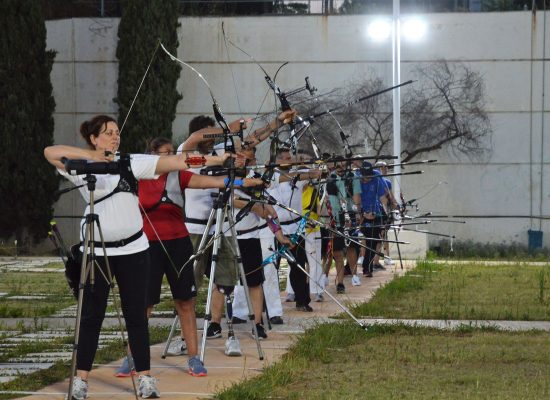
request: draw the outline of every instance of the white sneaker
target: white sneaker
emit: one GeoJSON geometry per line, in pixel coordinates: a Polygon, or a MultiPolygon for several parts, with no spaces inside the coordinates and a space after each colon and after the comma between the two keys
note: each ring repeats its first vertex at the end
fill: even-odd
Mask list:
{"type": "Polygon", "coordinates": [[[242,353],[239,341],[238,340],[235,336],[231,336],[226,340],[225,345],[225,354],[228,356],[242,356],[242,353]]]}
{"type": "Polygon", "coordinates": [[[293,293],[288,293],[285,299],[285,302],[294,302],[295,300],[295,294],[293,293]]]}
{"type": "Polygon", "coordinates": [[[357,265],[361,265],[362,266],[364,259],[364,258],[365,257],[361,256],[359,257],[358,257],[357,261],[357,265]]]}
{"type": "Polygon", "coordinates": [[[157,379],[152,377],[148,375],[140,375],[138,379],[139,383],[138,395],[144,398],[160,398],[160,392],[156,386],[157,379]]]}
{"type": "Polygon", "coordinates": [[[323,295],[319,293],[314,296],[314,301],[317,302],[323,302],[324,300],[324,299],[323,295]]]}
{"type": "Polygon", "coordinates": [[[392,258],[388,257],[386,258],[384,258],[384,264],[390,266],[390,265],[394,265],[395,263],[392,258]]]}
{"type": "Polygon", "coordinates": [[[172,341],[168,349],[166,354],[169,356],[176,356],[188,354],[188,352],[185,340],[181,337],[178,337],[178,338],[172,341]]]}
{"type": "Polygon", "coordinates": [[[75,377],[73,381],[72,394],[72,399],[79,400],[83,400],[87,398],[88,387],[88,383],[81,378],[77,376],[78,377],[75,377]]]}
{"type": "Polygon", "coordinates": [[[351,281],[353,286],[359,286],[361,285],[361,281],[358,275],[353,275],[351,281]]]}

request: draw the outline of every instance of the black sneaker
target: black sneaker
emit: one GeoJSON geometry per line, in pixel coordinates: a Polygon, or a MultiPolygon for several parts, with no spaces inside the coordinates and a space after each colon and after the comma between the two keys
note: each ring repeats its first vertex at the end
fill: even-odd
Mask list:
{"type": "Polygon", "coordinates": [[[345,287],[343,283],[338,283],[337,286],[337,294],[344,294],[345,292],[345,287]]]}
{"type": "Polygon", "coordinates": [[[282,317],[280,316],[274,316],[270,318],[270,323],[276,325],[282,324],[284,323],[282,317]]]}
{"type": "MultiPolygon", "coordinates": [[[[256,330],[258,334],[259,339],[267,339],[268,336],[267,335],[265,329],[262,324],[256,324],[256,330]]],[[[253,337],[255,336],[254,333],[254,329],[252,329],[252,333],[253,337]]]]}
{"type": "Polygon", "coordinates": [[[363,275],[366,277],[373,277],[373,273],[372,272],[368,272],[363,275]]]}
{"type": "Polygon", "coordinates": [[[307,305],[297,305],[296,308],[297,311],[312,312],[313,310],[311,306],[307,305]]]}
{"type": "Polygon", "coordinates": [[[384,270],[385,270],[385,267],[379,263],[375,264],[373,264],[373,269],[384,270]]]}
{"type": "Polygon", "coordinates": [[[235,317],[235,315],[232,319],[232,323],[235,324],[242,324],[247,323],[247,321],[238,317],[235,317]]]}
{"type": "Polygon", "coordinates": [[[222,336],[222,330],[220,324],[215,322],[211,322],[208,327],[206,335],[207,339],[219,338],[222,336]]]}

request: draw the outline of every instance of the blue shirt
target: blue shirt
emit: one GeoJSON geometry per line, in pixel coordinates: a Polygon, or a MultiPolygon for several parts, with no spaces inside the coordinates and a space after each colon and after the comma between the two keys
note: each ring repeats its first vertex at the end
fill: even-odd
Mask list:
{"type": "MultiPolygon", "coordinates": [[[[384,182],[384,178],[380,177],[373,178],[367,183],[361,182],[361,196],[362,208],[364,213],[373,213],[376,215],[381,215],[383,210],[382,205],[380,201],[380,197],[384,196],[387,190],[387,182],[384,182]]],[[[374,169],[373,174],[376,175],[380,175],[380,172],[374,169]]]]}
{"type": "Polygon", "coordinates": [[[382,178],[381,178],[384,182],[384,184],[387,192],[392,190],[392,185],[391,180],[388,179],[384,177],[382,178]]]}

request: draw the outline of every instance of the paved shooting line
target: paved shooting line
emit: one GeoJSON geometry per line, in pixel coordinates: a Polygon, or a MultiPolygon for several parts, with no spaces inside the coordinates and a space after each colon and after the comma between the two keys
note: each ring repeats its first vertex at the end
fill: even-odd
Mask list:
{"type": "MultiPolygon", "coordinates": [[[[223,353],[227,330],[222,323],[224,337],[207,341],[205,365],[208,370],[208,377],[192,377],[186,373],[187,356],[169,357],[163,360],[160,356],[165,344],[158,344],[151,347],[151,356],[152,374],[159,379],[158,385],[163,400],[210,398],[218,391],[244,379],[258,375],[263,369],[276,361],[285,353],[296,337],[306,329],[318,323],[330,320],[329,316],[341,313],[341,309],[327,295],[322,303],[311,302],[314,312],[308,313],[295,311],[295,303],[283,303],[284,311],[284,325],[272,325],[273,329],[268,332],[268,339],[261,342],[265,360],[259,361],[256,345],[250,334],[251,324],[239,324],[234,326],[243,351],[243,357],[228,357],[223,353]]],[[[89,377],[90,398],[107,399],[133,399],[132,386],[130,378],[117,378],[113,375],[121,360],[109,364],[98,366],[89,377]]],[[[352,287],[350,277],[345,277],[346,294],[340,295],[335,294],[334,276],[332,276],[328,291],[344,304],[350,304],[363,302],[371,298],[377,288],[389,281],[396,275],[403,274],[398,266],[375,272],[374,278],[362,278],[362,286],[352,287]]],[[[25,398],[29,400],[46,400],[63,399],[67,392],[68,378],[65,381],[51,385],[25,398]]],[[[151,320],[154,324],[162,323],[169,326],[171,319],[151,320]]],[[[406,264],[406,268],[410,268],[415,264],[411,262],[406,264]]],[[[200,327],[203,320],[198,319],[200,327]]],[[[20,393],[24,396],[32,393],[20,393]]]]}

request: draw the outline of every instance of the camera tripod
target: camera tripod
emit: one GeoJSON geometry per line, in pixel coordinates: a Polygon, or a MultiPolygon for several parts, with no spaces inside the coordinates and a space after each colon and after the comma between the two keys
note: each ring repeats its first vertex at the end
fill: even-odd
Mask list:
{"type": "MultiPolygon", "coordinates": [[[[263,360],[263,352],[259,342],[258,334],[254,320],[254,314],[241,256],[237,240],[237,234],[233,214],[231,210],[231,192],[230,187],[219,191],[218,195],[212,194],[215,198],[212,210],[211,209],[204,233],[201,239],[199,246],[196,250],[193,268],[196,268],[200,257],[202,257],[209,246],[213,246],[209,281],[206,304],[206,308],[203,325],[203,331],[201,340],[200,359],[204,363],[207,331],[212,318],[211,309],[212,295],[214,288],[214,284],[216,273],[216,268],[219,258],[219,251],[222,244],[223,228],[224,221],[228,221],[231,236],[226,236],[226,244],[229,244],[232,253],[237,261],[238,268],[237,272],[243,286],[249,313],[248,317],[251,322],[260,361],[263,360]],[[209,239],[209,232],[215,220],[214,237],[209,239]]],[[[238,347],[238,342],[233,330],[232,321],[232,289],[224,293],[226,297],[226,316],[228,328],[228,342],[232,340],[236,342],[238,347]]],[[[179,316],[175,316],[162,356],[165,357],[179,320],[179,316]]],[[[226,354],[235,356],[240,355],[240,349],[236,349],[231,353],[226,352],[226,354]]]]}
{"type": "MultiPolygon", "coordinates": [[[[114,283],[106,251],[105,243],[102,232],[98,215],[94,213],[94,194],[97,178],[91,174],[87,174],[84,179],[87,183],[87,187],[90,199],[89,204],[89,213],[85,215],[83,248],[81,266],[78,294],[77,310],[75,324],[75,332],[71,363],[71,372],[67,399],[72,399],[73,391],[73,386],[76,370],[76,363],[80,333],[80,327],[84,297],[85,293],[84,289],[88,280],[92,291],[96,280],[96,274],[95,267],[101,273],[101,278],[105,279],[111,288],[111,292],[114,306],[118,320],[121,334],[124,345],[128,349],[125,332],[123,327],[115,291],[116,287],[114,283]],[[96,261],[95,248],[96,244],[94,227],[97,227],[104,258],[105,268],[105,272],[100,268],[96,261]]],[[[135,398],[138,399],[135,381],[132,375],[132,382],[135,398]]],[[[128,355],[130,358],[130,351],[128,350],[128,355]]]]}

